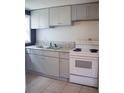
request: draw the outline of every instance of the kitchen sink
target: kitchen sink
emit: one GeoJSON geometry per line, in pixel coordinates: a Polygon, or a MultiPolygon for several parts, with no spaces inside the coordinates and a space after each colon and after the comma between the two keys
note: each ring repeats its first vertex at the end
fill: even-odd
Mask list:
{"type": "Polygon", "coordinates": [[[44,46],[46,47],[40,46],[36,46],[37,48],[48,49],[52,49],[56,50],[62,48],[60,47],[52,47],[44,46]]]}

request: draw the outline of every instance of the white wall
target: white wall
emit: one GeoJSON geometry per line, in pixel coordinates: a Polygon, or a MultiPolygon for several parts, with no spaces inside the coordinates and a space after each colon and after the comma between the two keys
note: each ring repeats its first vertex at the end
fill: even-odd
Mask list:
{"type": "Polygon", "coordinates": [[[45,40],[60,41],[72,41],[83,40],[87,40],[88,38],[92,38],[94,40],[99,40],[99,22],[97,21],[82,21],[80,22],[75,22],[73,26],[69,26],[59,27],[47,29],[39,30],[37,30],[37,41],[41,40],[45,40]]]}

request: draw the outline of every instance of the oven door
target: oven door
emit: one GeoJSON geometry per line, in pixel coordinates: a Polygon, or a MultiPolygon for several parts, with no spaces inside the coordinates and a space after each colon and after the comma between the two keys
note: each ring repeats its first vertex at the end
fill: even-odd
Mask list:
{"type": "Polygon", "coordinates": [[[78,58],[74,57],[71,57],[70,60],[70,73],[76,75],[80,75],[78,76],[82,75],[80,76],[92,77],[97,78],[98,76],[98,58],[84,57],[79,58],[78,56],[78,58]]]}

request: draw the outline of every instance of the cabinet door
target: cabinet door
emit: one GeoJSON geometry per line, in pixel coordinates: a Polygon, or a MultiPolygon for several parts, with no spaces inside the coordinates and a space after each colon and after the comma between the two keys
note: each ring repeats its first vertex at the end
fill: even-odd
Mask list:
{"type": "Polygon", "coordinates": [[[59,16],[58,18],[59,15],[59,11],[58,8],[50,8],[50,26],[53,26],[58,25],[59,16]]]}
{"type": "Polygon", "coordinates": [[[29,54],[29,56],[28,56],[30,60],[28,64],[29,68],[30,67],[32,68],[30,70],[42,73],[45,73],[45,67],[43,66],[44,58],[41,56],[33,54],[29,54]],[[32,66],[29,65],[30,63],[31,65],[32,66]]]}
{"type": "Polygon", "coordinates": [[[49,57],[44,57],[45,61],[44,61],[43,65],[45,69],[45,73],[46,75],[50,75],[59,77],[59,58],[49,57]]]}
{"type": "Polygon", "coordinates": [[[59,77],[59,58],[49,57],[39,55],[31,54],[26,54],[26,69],[29,70],[42,73],[48,75],[56,76],[59,77]]]}
{"type": "Polygon", "coordinates": [[[39,28],[48,28],[49,26],[49,24],[48,21],[49,23],[48,18],[49,18],[48,15],[49,14],[48,9],[42,9],[40,10],[39,11],[39,28]]]}
{"type": "Polygon", "coordinates": [[[80,20],[86,20],[87,12],[86,14],[87,9],[86,5],[73,5],[72,8],[72,19],[73,21],[80,20]]]}
{"type": "Polygon", "coordinates": [[[63,25],[71,25],[71,7],[69,6],[63,6],[65,7],[60,7],[50,8],[50,26],[54,26],[63,25]]]}
{"type": "Polygon", "coordinates": [[[65,78],[69,78],[69,60],[65,59],[60,59],[60,77],[65,78]]]}
{"type": "Polygon", "coordinates": [[[85,20],[86,18],[86,5],[77,5],[77,20],[85,20]]]}
{"type": "Polygon", "coordinates": [[[99,4],[88,4],[87,7],[87,19],[99,19],[99,4]]]}
{"type": "Polygon", "coordinates": [[[31,11],[31,28],[34,29],[44,28],[48,28],[49,27],[49,23],[48,19],[49,19],[48,15],[49,15],[48,9],[39,9],[41,10],[37,10],[31,11]]]}
{"type": "Polygon", "coordinates": [[[72,13],[71,11],[72,15],[72,21],[76,21],[77,19],[77,5],[72,5],[72,13]]]}
{"type": "Polygon", "coordinates": [[[91,3],[93,4],[89,4],[77,5],[72,5],[72,21],[82,20],[86,20],[97,19],[99,18],[99,4],[97,3],[91,3]]]}
{"type": "Polygon", "coordinates": [[[59,13],[59,20],[58,25],[71,25],[71,7],[69,6],[63,6],[65,7],[61,7],[58,9],[59,13]]]}
{"type": "Polygon", "coordinates": [[[35,11],[31,11],[31,28],[34,29],[39,28],[39,10],[33,10],[35,11]]]}
{"type": "Polygon", "coordinates": [[[25,61],[26,71],[31,71],[29,70],[34,71],[34,69],[33,62],[32,62],[29,54],[26,54],[25,57],[25,61]]]}

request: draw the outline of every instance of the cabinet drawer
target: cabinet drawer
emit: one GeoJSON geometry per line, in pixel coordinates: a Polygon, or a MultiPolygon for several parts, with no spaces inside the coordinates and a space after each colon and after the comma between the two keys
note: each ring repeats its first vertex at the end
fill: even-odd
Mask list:
{"type": "Polygon", "coordinates": [[[65,62],[69,64],[69,59],[60,59],[60,62],[65,62]]]}
{"type": "Polygon", "coordinates": [[[60,58],[70,59],[69,58],[69,53],[60,52],[60,58]]]}
{"type": "Polygon", "coordinates": [[[43,55],[44,52],[36,49],[30,49],[30,53],[33,54],[39,55],[43,55]]]}
{"type": "Polygon", "coordinates": [[[74,75],[70,75],[70,82],[74,82],[74,83],[86,85],[96,87],[98,87],[98,82],[97,78],[95,78],[83,77],[74,75]]]}
{"type": "Polygon", "coordinates": [[[59,52],[49,51],[43,51],[43,55],[46,56],[55,57],[59,57],[59,52]]]}
{"type": "Polygon", "coordinates": [[[50,51],[44,50],[46,51],[42,50],[32,49],[26,49],[26,53],[34,54],[39,55],[46,56],[55,57],[59,57],[59,52],[50,51]]]}

